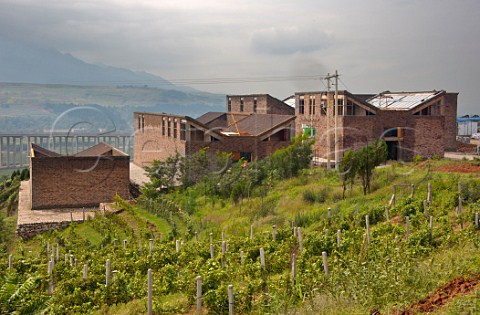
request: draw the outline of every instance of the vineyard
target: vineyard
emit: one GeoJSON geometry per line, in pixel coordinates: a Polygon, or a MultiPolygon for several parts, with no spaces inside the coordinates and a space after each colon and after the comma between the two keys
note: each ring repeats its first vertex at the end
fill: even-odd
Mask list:
{"type": "MultiPolygon", "coordinates": [[[[393,163],[375,170],[369,194],[364,195],[362,186],[349,187],[344,200],[342,182],[335,172],[319,169],[305,169],[292,178],[270,182],[268,187],[260,186],[247,197],[231,198],[212,194],[203,186],[174,191],[154,197],[147,193],[131,204],[117,198],[116,207],[124,210],[119,214],[99,215],[82,223],[76,223],[64,230],[45,233],[29,241],[16,240],[0,255],[0,314],[148,314],[148,270],[152,275],[152,310],[154,314],[196,314],[200,302],[202,314],[229,314],[229,306],[237,314],[413,314],[429,311],[444,314],[477,314],[480,310],[480,291],[476,289],[480,265],[478,223],[480,208],[480,186],[479,173],[457,173],[449,161],[427,161],[415,164],[393,163]],[[458,283],[458,290],[444,291],[449,283],[458,283]],[[439,301],[428,298],[437,291],[443,296],[439,301]],[[233,301],[228,299],[229,284],[233,289],[233,301]],[[197,279],[201,276],[201,292],[197,291],[197,279]]],[[[475,168],[479,162],[469,162],[475,168]]]]}

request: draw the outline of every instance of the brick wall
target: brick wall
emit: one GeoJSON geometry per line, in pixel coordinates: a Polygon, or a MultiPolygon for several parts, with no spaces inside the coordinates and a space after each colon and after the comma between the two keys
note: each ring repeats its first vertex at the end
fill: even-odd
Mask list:
{"type": "Polygon", "coordinates": [[[177,152],[185,156],[185,149],[186,141],[181,139],[180,134],[182,117],[173,115],[152,114],[144,113],[134,113],[135,138],[134,139],[134,163],[141,167],[149,165],[155,160],[164,160],[177,152]],[[168,119],[170,119],[170,134],[168,131],[168,119]],[[137,122],[141,121],[142,115],[144,120],[143,125],[137,122]],[[162,121],[164,125],[162,127],[162,121]]]}
{"type": "Polygon", "coordinates": [[[281,101],[267,94],[255,94],[251,95],[227,95],[226,98],[227,105],[226,108],[227,112],[238,113],[247,113],[270,114],[291,115],[295,115],[295,109],[281,101]],[[254,110],[254,103],[256,99],[256,110],[254,110]],[[243,98],[243,111],[241,104],[243,98]],[[229,108],[229,101],[230,103],[230,111],[229,108]]]}
{"type": "Polygon", "coordinates": [[[225,137],[222,142],[200,143],[202,142],[191,142],[187,143],[187,154],[192,154],[206,147],[208,147],[209,154],[214,154],[217,152],[238,153],[243,152],[250,152],[251,154],[252,160],[258,159],[262,159],[270,155],[278,149],[289,145],[291,143],[287,141],[271,140],[273,141],[261,141],[256,137],[250,137],[246,136],[240,137],[233,136],[231,137],[225,137]]]}
{"type": "Polygon", "coordinates": [[[112,202],[116,193],[125,199],[129,199],[129,156],[89,157],[73,157],[63,156],[59,157],[31,158],[31,185],[32,209],[65,208],[96,206],[101,202],[112,202]]]}
{"type": "Polygon", "coordinates": [[[457,125],[456,121],[457,115],[457,101],[458,93],[445,93],[445,109],[444,113],[445,117],[445,150],[450,151],[456,151],[456,143],[457,125]]]}

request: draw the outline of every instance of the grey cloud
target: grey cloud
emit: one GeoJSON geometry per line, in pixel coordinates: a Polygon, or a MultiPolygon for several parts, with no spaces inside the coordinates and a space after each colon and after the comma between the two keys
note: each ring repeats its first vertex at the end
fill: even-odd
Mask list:
{"type": "Polygon", "coordinates": [[[301,29],[303,28],[293,27],[273,27],[265,29],[257,30],[253,33],[251,40],[251,45],[256,52],[278,55],[287,55],[299,52],[306,53],[320,50],[329,47],[333,41],[332,37],[319,29],[311,28],[301,29]]]}

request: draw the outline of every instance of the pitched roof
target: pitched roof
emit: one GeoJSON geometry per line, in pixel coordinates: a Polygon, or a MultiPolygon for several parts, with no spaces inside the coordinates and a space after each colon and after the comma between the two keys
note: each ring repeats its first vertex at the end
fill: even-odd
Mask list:
{"type": "Polygon", "coordinates": [[[84,156],[82,157],[103,156],[128,156],[127,154],[117,149],[112,146],[102,142],[99,143],[83,151],[77,153],[77,154],[74,155],[78,157],[84,156]]]}
{"type": "Polygon", "coordinates": [[[238,135],[237,128],[240,133],[240,136],[257,136],[269,131],[283,124],[295,119],[295,116],[288,115],[266,114],[253,114],[243,119],[225,129],[222,133],[226,134],[230,133],[233,134],[238,135]]]}
{"type": "Polygon", "coordinates": [[[434,98],[439,95],[444,93],[446,91],[438,91],[416,92],[394,92],[386,91],[375,96],[367,100],[367,102],[376,107],[382,110],[410,110],[434,98]]]}
{"type": "MultiPolygon", "coordinates": [[[[77,157],[85,157],[108,156],[128,156],[127,154],[105,143],[101,142],[87,149],[76,154],[70,155],[77,157]]],[[[35,158],[56,157],[62,157],[63,155],[46,149],[35,144],[31,142],[31,157],[35,158]]]]}
{"type": "Polygon", "coordinates": [[[223,112],[208,112],[204,114],[197,118],[195,119],[199,122],[205,125],[207,125],[214,120],[215,120],[227,114],[223,112]]]}
{"type": "Polygon", "coordinates": [[[57,157],[61,156],[61,155],[57,153],[46,149],[40,146],[33,143],[31,143],[31,156],[34,157],[57,157]]]}

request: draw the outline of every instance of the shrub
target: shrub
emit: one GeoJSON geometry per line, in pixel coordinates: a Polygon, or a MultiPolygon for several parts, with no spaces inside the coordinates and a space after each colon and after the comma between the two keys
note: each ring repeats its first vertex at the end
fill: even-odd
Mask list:
{"type": "Polygon", "coordinates": [[[309,189],[303,192],[303,199],[305,202],[313,204],[314,203],[323,203],[327,200],[328,194],[328,190],[325,188],[317,192],[310,190],[309,189]]]}

